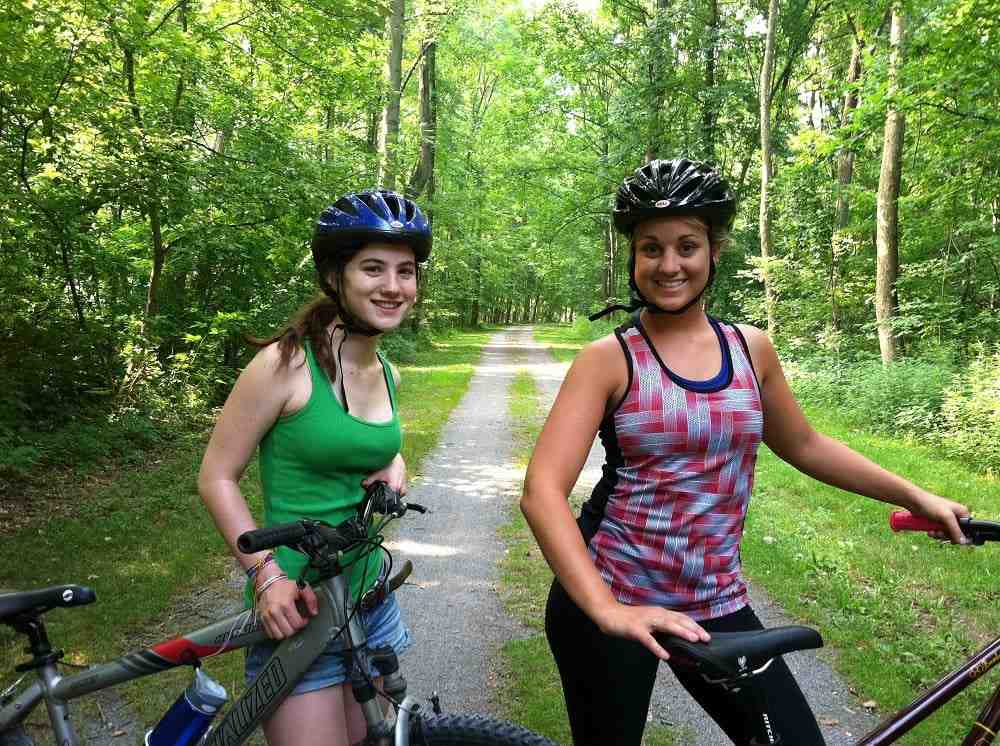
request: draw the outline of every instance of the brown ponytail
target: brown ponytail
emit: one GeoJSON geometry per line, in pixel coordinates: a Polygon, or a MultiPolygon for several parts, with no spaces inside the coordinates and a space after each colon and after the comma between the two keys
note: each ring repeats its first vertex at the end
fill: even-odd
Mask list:
{"type": "Polygon", "coordinates": [[[336,377],[336,364],[331,342],[329,327],[340,316],[340,306],[337,298],[324,295],[319,295],[298,310],[282,331],[268,338],[260,338],[249,335],[245,336],[247,342],[261,349],[277,342],[280,353],[279,367],[288,366],[297,350],[304,349],[304,342],[307,338],[317,361],[332,382],[336,377]]]}

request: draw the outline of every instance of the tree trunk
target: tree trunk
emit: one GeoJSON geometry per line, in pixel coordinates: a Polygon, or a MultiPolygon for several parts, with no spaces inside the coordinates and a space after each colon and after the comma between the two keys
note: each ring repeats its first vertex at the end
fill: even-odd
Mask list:
{"type": "MultiPolygon", "coordinates": [[[[436,42],[432,40],[426,43],[422,60],[419,98],[420,102],[421,134],[421,145],[419,161],[404,192],[411,199],[416,200],[423,192],[427,197],[423,200],[425,213],[429,222],[432,221],[435,186],[434,170],[436,139],[436,105],[435,84],[436,80],[435,61],[436,42]]],[[[424,277],[422,274],[417,301],[411,315],[411,328],[416,332],[422,323],[423,317],[424,277]]]]}
{"type": "Polygon", "coordinates": [[[385,69],[388,88],[380,134],[379,149],[380,163],[379,184],[388,189],[396,190],[397,153],[399,133],[401,86],[401,71],[403,40],[403,28],[405,8],[405,0],[391,0],[390,11],[387,21],[387,29],[389,40],[389,52],[385,69]]]}
{"type": "Polygon", "coordinates": [[[903,11],[900,4],[894,3],[892,9],[890,40],[889,101],[884,131],[883,150],[877,198],[876,269],[875,310],[882,364],[891,364],[898,354],[898,340],[891,326],[897,310],[896,282],[898,274],[898,201],[901,180],[902,150],[905,133],[905,119],[903,113],[899,111],[893,98],[898,92],[899,73],[902,62],[902,48],[904,29],[903,11]]]}
{"type": "Polygon", "coordinates": [[[778,0],[769,0],[767,28],[765,43],[765,52],[761,70],[759,91],[760,103],[760,135],[762,154],[760,203],[759,218],[760,248],[762,263],[762,274],[765,291],[765,302],[768,334],[776,334],[776,325],[775,312],[776,300],[768,264],[771,258],[770,225],[768,203],[768,192],[772,175],[772,153],[770,120],[772,79],[774,63],[775,32],[778,10],[778,0]]]}
{"type": "Polygon", "coordinates": [[[78,326],[82,329],[86,329],[86,323],[80,293],[77,286],[76,280],[73,274],[69,260],[68,239],[62,238],[60,242],[61,255],[66,282],[69,287],[77,316],[78,326]]]}
{"type": "MultiPolygon", "coordinates": [[[[835,226],[831,248],[831,261],[829,275],[829,283],[831,324],[834,329],[840,328],[839,308],[837,298],[839,279],[839,261],[843,252],[844,232],[848,227],[850,219],[850,204],[848,191],[853,178],[853,170],[855,155],[851,148],[844,148],[839,152],[838,165],[838,179],[835,226]]],[[[845,128],[850,122],[858,102],[857,91],[852,87],[860,79],[862,43],[856,34],[847,73],[847,82],[850,87],[845,94],[840,125],[845,128]]]]}
{"type": "Polygon", "coordinates": [[[480,298],[482,290],[482,280],[481,276],[482,268],[482,257],[478,250],[472,264],[473,268],[473,302],[470,310],[471,312],[469,324],[471,328],[478,328],[480,323],[480,298]]]}
{"type": "Polygon", "coordinates": [[[158,312],[158,303],[157,296],[165,260],[166,250],[163,243],[161,225],[159,201],[154,199],[149,208],[149,216],[153,253],[153,265],[150,273],[146,304],[144,311],[144,326],[148,327],[148,322],[158,312]]]}
{"type": "Polygon", "coordinates": [[[703,157],[706,161],[715,163],[715,133],[718,99],[716,95],[716,69],[718,50],[718,41],[720,18],[718,0],[709,0],[709,21],[704,53],[705,69],[702,109],[702,143],[703,157]]]}
{"type": "Polygon", "coordinates": [[[603,225],[604,251],[603,294],[605,303],[609,302],[615,295],[616,291],[615,280],[615,258],[616,234],[612,220],[609,217],[602,220],[603,225]]]}
{"type": "Polygon", "coordinates": [[[406,189],[406,195],[415,200],[426,190],[427,194],[426,209],[429,219],[434,191],[434,172],[436,137],[436,126],[435,63],[436,41],[430,41],[426,43],[422,61],[419,97],[420,101],[421,141],[419,160],[406,189]]]}
{"type": "Polygon", "coordinates": [[[661,139],[661,113],[665,92],[664,74],[670,65],[667,52],[670,46],[670,42],[667,28],[669,0],[656,0],[656,9],[652,24],[651,43],[652,59],[650,69],[650,84],[651,90],[648,115],[648,131],[645,158],[646,163],[657,157],[661,139]]]}

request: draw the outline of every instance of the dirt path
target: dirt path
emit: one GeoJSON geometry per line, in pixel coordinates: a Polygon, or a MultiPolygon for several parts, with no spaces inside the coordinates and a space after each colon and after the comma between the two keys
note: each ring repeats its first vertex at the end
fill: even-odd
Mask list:
{"type": "Polygon", "coordinates": [[[505,549],[497,533],[520,489],[522,472],[512,461],[512,439],[507,416],[507,388],[522,365],[531,365],[537,353],[529,350],[530,332],[516,330],[495,334],[486,345],[465,396],[451,414],[436,448],[423,462],[420,477],[411,488],[408,498],[431,509],[427,515],[404,519],[389,546],[398,562],[407,557],[414,562],[413,586],[402,588],[398,594],[414,639],[414,646],[403,656],[402,664],[410,693],[424,700],[437,690],[445,712],[495,712],[492,664],[503,644],[523,632],[505,613],[497,595],[498,565],[505,549]]]}

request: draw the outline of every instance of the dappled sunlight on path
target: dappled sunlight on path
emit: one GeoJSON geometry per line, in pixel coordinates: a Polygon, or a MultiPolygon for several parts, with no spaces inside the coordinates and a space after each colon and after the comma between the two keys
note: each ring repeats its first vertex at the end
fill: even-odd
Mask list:
{"type": "Polygon", "coordinates": [[[419,475],[414,479],[407,499],[428,507],[427,515],[409,514],[388,546],[397,564],[412,558],[415,568],[408,584],[397,594],[416,643],[401,661],[413,695],[426,700],[436,690],[446,711],[493,712],[491,662],[502,644],[522,632],[503,610],[497,594],[498,565],[505,548],[497,533],[517,501],[524,470],[514,462],[512,437],[507,410],[508,389],[518,372],[545,350],[531,340],[530,329],[517,329],[495,334],[484,347],[465,396],[449,417],[435,449],[419,466],[419,475]]]}

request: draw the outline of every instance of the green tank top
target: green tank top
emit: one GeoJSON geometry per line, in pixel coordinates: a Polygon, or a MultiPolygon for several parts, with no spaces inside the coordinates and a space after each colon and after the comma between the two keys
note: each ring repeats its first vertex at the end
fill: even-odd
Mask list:
{"type": "MultiPolygon", "coordinates": [[[[294,414],[278,419],[261,440],[259,453],[266,526],[307,518],[318,519],[336,525],[352,516],[365,494],[360,482],[373,472],[385,466],[401,451],[402,434],[397,407],[395,384],[387,361],[378,353],[391,403],[392,419],[375,424],[347,413],[335,396],[329,379],[315,358],[310,346],[306,341],[305,352],[312,383],[312,392],[306,405],[294,414]]],[[[346,567],[352,596],[355,600],[378,579],[383,563],[383,552],[376,551],[346,567]]],[[[292,579],[297,579],[307,561],[304,555],[283,546],[275,552],[278,565],[292,579]]],[[[345,564],[356,558],[366,548],[360,548],[348,554],[345,564]]],[[[252,587],[248,582],[246,590],[247,604],[252,600],[252,587]]]]}

